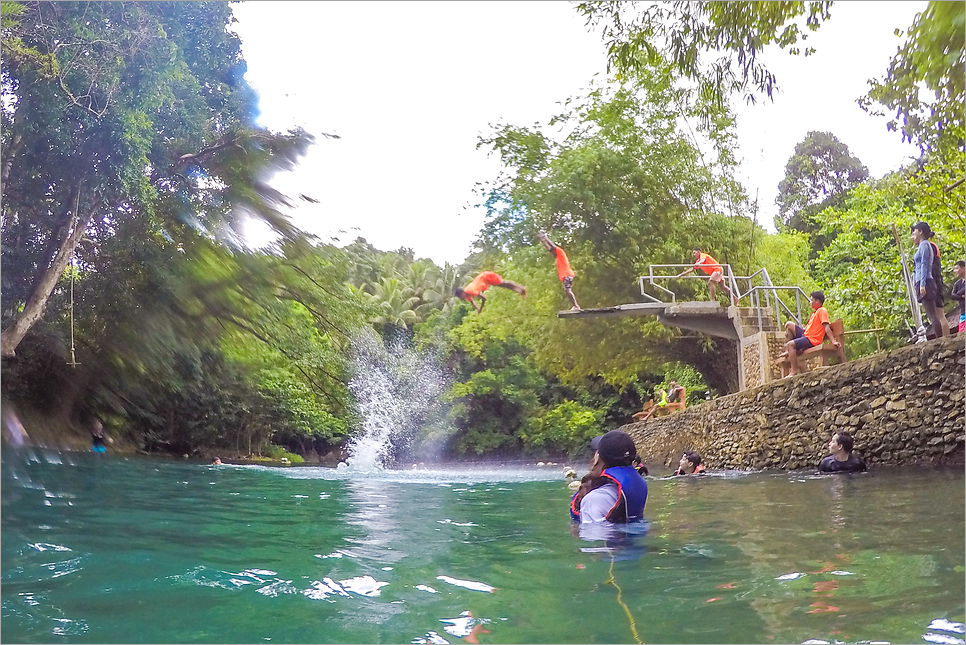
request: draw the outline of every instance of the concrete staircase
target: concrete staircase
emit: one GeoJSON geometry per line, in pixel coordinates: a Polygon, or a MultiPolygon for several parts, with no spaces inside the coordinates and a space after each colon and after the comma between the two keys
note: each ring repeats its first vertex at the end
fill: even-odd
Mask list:
{"type": "Polygon", "coordinates": [[[783,331],[776,322],[773,313],[767,308],[739,307],[736,319],[736,324],[741,330],[741,337],[745,338],[763,331],[783,331]],[[759,311],[761,318],[759,328],[759,311]]]}

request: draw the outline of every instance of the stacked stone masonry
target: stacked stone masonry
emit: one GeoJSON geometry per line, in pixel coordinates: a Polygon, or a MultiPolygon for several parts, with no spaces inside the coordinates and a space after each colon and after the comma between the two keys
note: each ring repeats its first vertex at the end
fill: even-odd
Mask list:
{"type": "MultiPolygon", "coordinates": [[[[764,331],[746,337],[741,340],[741,354],[744,389],[749,389],[778,380],[782,378],[781,369],[775,362],[775,357],[784,352],[786,341],[784,331],[764,331]]],[[[821,357],[815,355],[800,360],[800,368],[803,372],[815,370],[821,366],[821,357]]]]}
{"type": "Polygon", "coordinates": [[[792,469],[813,467],[827,454],[826,445],[833,431],[848,431],[855,439],[855,449],[869,464],[892,465],[919,464],[964,465],[964,385],[966,381],[966,350],[962,333],[790,377],[707,402],[670,415],[622,427],[633,436],[644,463],[674,465],[686,449],[698,450],[709,469],[792,469]]]}

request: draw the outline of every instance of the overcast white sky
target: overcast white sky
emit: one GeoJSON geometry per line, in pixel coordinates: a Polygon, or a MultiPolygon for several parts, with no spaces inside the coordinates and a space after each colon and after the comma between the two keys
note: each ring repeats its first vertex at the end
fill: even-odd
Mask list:
{"type": "MultiPolygon", "coordinates": [[[[605,51],[598,35],[589,31],[570,2],[280,2],[260,0],[233,5],[248,70],[247,77],[260,96],[260,124],[277,131],[300,125],[316,135],[322,132],[340,135],[339,141],[320,138],[296,171],[277,176],[275,186],[293,196],[301,192],[320,200],[319,205],[301,201],[293,217],[302,229],[345,244],[360,236],[382,250],[411,247],[417,256],[459,264],[468,254],[485,217],[473,187],[496,176],[500,165],[475,144],[497,121],[523,125],[546,122],[564,100],[580,92],[595,74],[605,75],[605,51]]],[[[743,183],[752,199],[758,191],[761,223],[773,231],[777,186],[795,146],[811,130],[832,131],[878,178],[902,165],[916,150],[885,129],[884,120],[864,113],[854,101],[866,91],[868,78],[881,77],[902,40],[894,35],[895,28],[906,29],[928,2],[876,2],[835,2],[830,20],[807,41],[819,51],[811,57],[792,57],[777,50],[764,58],[782,90],[773,103],[763,100],[753,107],[736,100],[743,183]]]]}

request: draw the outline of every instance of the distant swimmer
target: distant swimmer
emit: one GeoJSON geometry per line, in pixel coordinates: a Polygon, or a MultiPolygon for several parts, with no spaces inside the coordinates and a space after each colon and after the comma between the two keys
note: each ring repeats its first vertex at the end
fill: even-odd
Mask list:
{"type": "Polygon", "coordinates": [[[607,521],[621,523],[643,520],[647,494],[647,482],[633,465],[640,463],[634,442],[630,435],[620,430],[613,430],[604,435],[595,437],[590,444],[595,453],[591,465],[591,470],[581,481],[581,487],[571,500],[571,517],[582,524],[607,521]]]}
{"type": "Polygon", "coordinates": [[[91,439],[92,437],[92,451],[102,453],[106,452],[105,434],[101,423],[97,418],[92,421],[91,439]]]}
{"type": "Polygon", "coordinates": [[[818,467],[819,473],[842,473],[865,472],[867,468],[863,460],[857,455],[853,454],[854,441],[849,433],[843,431],[834,433],[827,445],[830,455],[822,459],[818,467]]]}
{"type": "Polygon", "coordinates": [[[481,313],[486,300],[482,294],[491,286],[503,287],[514,291],[524,297],[527,293],[526,287],[504,279],[497,273],[490,271],[483,271],[472,281],[466,286],[462,288],[455,288],[454,293],[458,298],[466,300],[472,304],[477,313],[481,313]],[[481,301],[479,306],[472,300],[475,296],[481,301]]]}
{"type": "Polygon", "coordinates": [[[679,462],[679,468],[672,474],[676,476],[699,475],[704,474],[706,470],[702,462],[701,456],[696,451],[686,451],[679,462]]]}
{"type": "Polygon", "coordinates": [[[564,291],[572,305],[571,311],[576,311],[580,309],[572,289],[575,273],[571,266],[567,255],[562,248],[553,243],[545,231],[539,231],[537,237],[555,259],[558,275],[563,287],[564,291]]]}
{"type": "Polygon", "coordinates": [[[734,306],[738,306],[738,299],[731,291],[726,284],[722,266],[713,266],[719,264],[713,257],[706,253],[702,252],[700,248],[696,247],[691,250],[695,261],[693,266],[674,277],[680,278],[692,272],[699,268],[709,275],[709,296],[712,301],[716,301],[715,290],[716,283],[722,288],[732,301],[734,306]]]}

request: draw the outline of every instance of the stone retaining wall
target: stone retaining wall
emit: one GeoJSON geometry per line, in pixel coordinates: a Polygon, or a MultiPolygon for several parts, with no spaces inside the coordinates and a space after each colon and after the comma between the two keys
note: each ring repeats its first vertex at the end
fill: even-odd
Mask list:
{"type": "Polygon", "coordinates": [[[962,333],[791,377],[700,404],[677,413],[620,428],[631,434],[645,463],[675,465],[684,450],[693,449],[700,453],[709,469],[789,469],[813,467],[827,454],[826,445],[833,431],[847,430],[855,439],[855,450],[870,464],[925,464],[964,465],[964,392],[966,381],[966,350],[962,333]]]}

